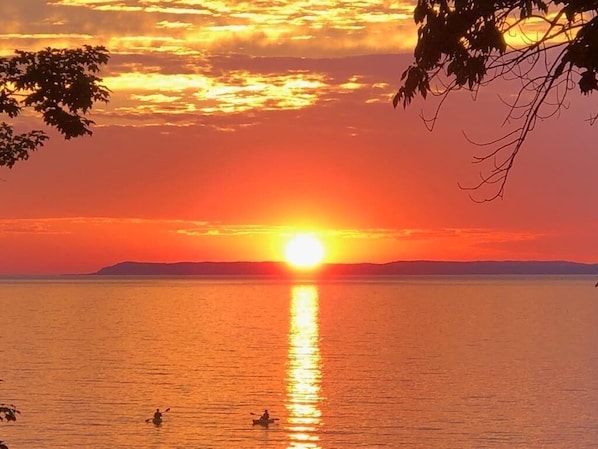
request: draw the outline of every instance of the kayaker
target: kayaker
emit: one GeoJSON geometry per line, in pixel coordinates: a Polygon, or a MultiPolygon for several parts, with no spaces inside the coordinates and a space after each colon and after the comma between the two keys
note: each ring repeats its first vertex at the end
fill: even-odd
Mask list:
{"type": "Polygon", "coordinates": [[[162,413],[160,412],[159,408],[157,408],[155,414],[154,412],[153,418],[154,422],[158,422],[161,421],[162,417],[162,413]]]}
{"type": "Polygon", "coordinates": [[[262,415],[261,414],[260,420],[265,421],[267,422],[269,419],[269,414],[267,408],[262,415]]]}

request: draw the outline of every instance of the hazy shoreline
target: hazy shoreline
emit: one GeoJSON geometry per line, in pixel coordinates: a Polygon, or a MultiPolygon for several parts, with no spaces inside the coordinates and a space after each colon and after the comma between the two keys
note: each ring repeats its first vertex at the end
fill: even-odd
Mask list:
{"type": "Polygon", "coordinates": [[[433,261],[421,260],[423,261],[398,261],[380,264],[368,263],[340,264],[323,264],[315,268],[298,270],[283,262],[185,262],[171,263],[123,262],[111,266],[105,267],[89,275],[106,276],[160,276],[165,275],[188,276],[196,275],[223,276],[294,276],[302,275],[317,276],[377,276],[400,275],[592,275],[598,275],[598,263],[592,264],[562,261],[433,261]]]}

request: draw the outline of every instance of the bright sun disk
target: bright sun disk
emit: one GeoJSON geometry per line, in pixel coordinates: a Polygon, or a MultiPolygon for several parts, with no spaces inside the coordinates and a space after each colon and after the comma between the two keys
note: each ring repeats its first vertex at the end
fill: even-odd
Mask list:
{"type": "Polygon", "coordinates": [[[322,262],[324,255],[324,249],[320,241],[314,236],[304,234],[300,234],[292,238],[287,244],[285,248],[285,257],[288,263],[299,268],[308,268],[316,266],[322,262]]]}

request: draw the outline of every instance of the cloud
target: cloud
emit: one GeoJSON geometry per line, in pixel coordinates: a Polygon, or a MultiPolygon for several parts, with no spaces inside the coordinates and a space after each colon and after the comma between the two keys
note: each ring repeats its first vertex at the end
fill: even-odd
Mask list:
{"type": "MultiPolygon", "coordinates": [[[[27,41],[25,35],[56,36],[54,43],[69,46],[82,44],[80,36],[93,36],[92,41],[109,47],[115,53],[130,54],[134,53],[169,52],[180,54],[226,53],[240,50],[247,54],[271,56],[276,55],[290,55],[307,57],[392,52],[412,48],[414,41],[414,29],[411,2],[349,1],[305,2],[301,1],[241,2],[161,0],[49,0],[41,5],[33,0],[23,0],[13,7],[0,6],[1,16],[11,18],[10,25],[2,28],[11,35],[0,36],[0,49],[15,48],[31,49],[37,43],[27,41]],[[70,41],[60,37],[66,28],[73,36],[70,41]],[[164,45],[168,40],[176,45],[164,45]]],[[[55,46],[50,40],[43,42],[55,46]]]]}
{"type": "Polygon", "coordinates": [[[178,56],[171,56],[162,61],[154,56],[126,59],[119,55],[102,81],[112,90],[112,99],[108,105],[99,105],[94,114],[102,120],[97,123],[103,126],[112,124],[137,126],[170,123],[180,126],[181,122],[189,124],[198,122],[198,117],[204,118],[215,115],[246,114],[250,112],[260,115],[268,111],[296,110],[335,103],[389,103],[394,90],[389,83],[387,73],[397,60],[396,55],[381,55],[377,57],[353,57],[334,59],[269,58],[233,54],[191,59],[178,56]],[[382,58],[389,67],[385,67],[382,58]]]}
{"type": "Polygon", "coordinates": [[[56,235],[69,234],[69,232],[59,226],[56,220],[17,219],[0,220],[0,238],[7,237],[13,235],[24,235],[28,234],[43,235],[56,235]]]}
{"type": "MultiPolygon", "coordinates": [[[[230,236],[289,235],[306,230],[295,226],[255,224],[240,224],[195,220],[169,219],[154,219],[130,217],[59,217],[55,218],[28,218],[0,219],[0,235],[5,237],[11,234],[66,234],[78,227],[98,227],[125,226],[152,227],[164,231],[192,237],[201,236],[230,236]]],[[[419,241],[425,241],[455,239],[482,244],[528,241],[536,240],[548,235],[536,233],[479,228],[441,228],[437,229],[397,228],[335,228],[314,230],[321,236],[330,238],[377,240],[381,239],[419,241]]]]}
{"type": "MultiPolygon", "coordinates": [[[[68,47],[92,44],[105,45],[113,55],[100,74],[112,92],[110,104],[95,106],[93,113],[97,126],[187,126],[205,122],[205,117],[253,113],[257,115],[270,110],[297,110],[343,101],[388,102],[392,93],[385,75],[373,75],[370,65],[375,60],[356,55],[399,51],[410,46],[403,28],[412,36],[411,2],[381,1],[302,2],[296,1],[255,2],[231,2],[186,0],[50,0],[39,5],[32,0],[23,0],[12,6],[0,5],[0,14],[11,19],[10,31],[0,35],[0,54],[11,54],[15,49],[34,50],[44,47],[68,47]]],[[[220,126],[228,132],[232,126],[220,126]]],[[[376,63],[375,70],[385,70],[376,63]]],[[[393,59],[385,55],[391,65],[393,59]]]]}

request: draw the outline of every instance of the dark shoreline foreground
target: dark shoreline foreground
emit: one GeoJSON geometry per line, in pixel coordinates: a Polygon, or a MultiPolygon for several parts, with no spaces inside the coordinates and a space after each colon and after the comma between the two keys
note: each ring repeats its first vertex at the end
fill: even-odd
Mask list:
{"type": "Polygon", "coordinates": [[[316,268],[300,270],[294,269],[283,262],[189,262],[167,263],[123,262],[100,269],[91,275],[124,276],[198,275],[211,276],[279,276],[286,277],[304,274],[312,276],[364,276],[415,275],[598,275],[598,263],[590,264],[562,261],[427,261],[398,261],[381,264],[367,263],[345,264],[324,264],[316,268]]]}

